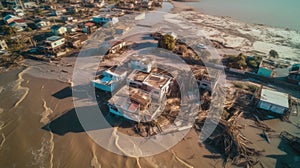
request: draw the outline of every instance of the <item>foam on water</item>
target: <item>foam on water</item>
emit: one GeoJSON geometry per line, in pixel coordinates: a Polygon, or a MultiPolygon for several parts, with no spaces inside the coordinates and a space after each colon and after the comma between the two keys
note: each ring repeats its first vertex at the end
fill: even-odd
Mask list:
{"type": "Polygon", "coordinates": [[[92,166],[90,167],[97,168],[101,168],[102,167],[100,162],[99,162],[97,157],[96,154],[96,147],[94,143],[92,146],[92,155],[93,157],[90,164],[92,166]]]}
{"type": "Polygon", "coordinates": [[[17,91],[23,91],[24,93],[19,100],[15,103],[13,108],[15,108],[25,99],[29,92],[29,88],[25,87],[22,86],[23,81],[24,83],[23,75],[30,69],[28,68],[25,69],[21,72],[18,74],[18,79],[16,81],[16,85],[14,90],[17,91]]]}
{"type": "Polygon", "coordinates": [[[49,120],[48,116],[53,113],[52,109],[51,108],[47,106],[46,101],[43,99],[42,98],[44,111],[41,113],[41,118],[40,122],[44,124],[46,124],[50,121],[49,120]]]}
{"type": "Polygon", "coordinates": [[[50,130],[50,136],[48,140],[48,136],[43,136],[42,139],[41,146],[39,149],[35,150],[31,149],[31,153],[33,157],[33,161],[31,162],[32,166],[37,166],[43,168],[53,168],[53,162],[54,154],[53,156],[54,146],[54,136],[52,132],[50,130]]]}
{"type": "Polygon", "coordinates": [[[190,165],[178,157],[174,152],[173,150],[172,153],[176,160],[178,161],[183,165],[188,168],[194,168],[192,167],[194,166],[190,165]]]}

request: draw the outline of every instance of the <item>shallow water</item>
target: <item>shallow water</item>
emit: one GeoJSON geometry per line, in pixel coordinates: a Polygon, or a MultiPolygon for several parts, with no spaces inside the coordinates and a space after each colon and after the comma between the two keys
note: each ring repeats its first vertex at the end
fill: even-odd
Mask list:
{"type": "Polygon", "coordinates": [[[297,30],[300,30],[300,23],[299,19],[300,13],[299,6],[300,8],[300,1],[298,0],[238,0],[199,0],[199,2],[189,2],[188,4],[206,13],[214,15],[223,16],[227,16],[247,22],[252,23],[264,24],[277,27],[286,28],[297,30]]]}

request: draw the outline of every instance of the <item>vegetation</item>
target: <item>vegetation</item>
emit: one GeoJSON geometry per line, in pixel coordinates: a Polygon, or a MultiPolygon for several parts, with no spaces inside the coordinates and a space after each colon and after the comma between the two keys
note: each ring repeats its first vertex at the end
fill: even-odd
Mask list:
{"type": "Polygon", "coordinates": [[[163,48],[170,50],[174,50],[175,48],[176,40],[173,38],[174,37],[168,34],[167,34],[165,35],[159,40],[158,47],[163,48]]]}
{"type": "Polygon", "coordinates": [[[227,65],[228,67],[233,68],[240,69],[244,69],[247,67],[246,58],[248,57],[241,53],[237,56],[232,56],[232,55],[228,57],[227,62],[228,60],[227,65]]]}
{"type": "Polygon", "coordinates": [[[252,68],[258,68],[260,64],[261,60],[262,62],[262,57],[258,56],[255,56],[251,58],[246,59],[248,60],[246,61],[248,66],[252,68]]]}
{"type": "Polygon", "coordinates": [[[275,58],[279,58],[279,54],[276,52],[278,51],[272,50],[269,51],[269,56],[275,58]]]}

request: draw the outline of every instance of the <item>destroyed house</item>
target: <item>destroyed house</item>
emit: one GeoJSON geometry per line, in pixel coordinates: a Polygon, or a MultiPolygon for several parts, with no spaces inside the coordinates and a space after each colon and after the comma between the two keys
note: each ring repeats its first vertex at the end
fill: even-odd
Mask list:
{"type": "Polygon", "coordinates": [[[139,88],[140,88],[146,91],[150,94],[152,98],[160,100],[165,96],[169,89],[169,86],[171,82],[171,78],[170,76],[153,73],[148,73],[137,70],[134,70],[127,78],[127,84],[132,87],[139,88]]]}
{"type": "Polygon", "coordinates": [[[123,81],[124,81],[127,74],[127,70],[125,68],[121,67],[114,66],[114,67],[108,69],[101,72],[100,76],[96,77],[98,78],[92,81],[94,87],[101,90],[111,92],[115,91],[116,89],[120,87],[123,81]]]}
{"type": "Polygon", "coordinates": [[[260,64],[257,74],[261,76],[270,78],[274,76],[275,74],[275,70],[274,70],[275,68],[272,62],[273,61],[266,60],[262,60],[262,62],[260,64]]]}
{"type": "Polygon", "coordinates": [[[124,86],[110,99],[108,103],[109,111],[112,113],[126,118],[132,120],[139,122],[144,122],[149,121],[156,117],[161,111],[162,107],[161,103],[158,103],[154,101],[153,100],[149,94],[141,89],[124,86]]]}
{"type": "Polygon", "coordinates": [[[51,54],[55,54],[59,52],[65,44],[65,38],[58,36],[50,36],[52,37],[48,37],[45,42],[44,45],[39,46],[39,47],[41,51],[42,52],[51,54]]]}

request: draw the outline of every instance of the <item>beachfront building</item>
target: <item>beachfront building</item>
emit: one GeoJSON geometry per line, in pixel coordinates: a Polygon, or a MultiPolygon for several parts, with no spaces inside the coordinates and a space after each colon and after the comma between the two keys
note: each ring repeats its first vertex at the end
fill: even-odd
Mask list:
{"type": "Polygon", "coordinates": [[[288,94],[267,89],[263,88],[261,91],[260,99],[258,103],[258,109],[261,109],[269,112],[275,114],[279,115],[283,115],[289,108],[289,98],[288,94]]]}
{"type": "Polygon", "coordinates": [[[140,88],[145,91],[149,93],[153,99],[160,101],[165,98],[165,97],[169,90],[169,86],[171,82],[171,77],[166,75],[155,73],[150,72],[150,73],[145,72],[137,70],[133,70],[133,72],[127,77],[127,81],[126,81],[128,86],[136,88],[140,88]]]}
{"type": "Polygon", "coordinates": [[[150,95],[142,89],[125,86],[124,85],[108,102],[109,111],[114,114],[117,115],[124,117],[131,120],[138,121],[136,122],[150,121],[158,115],[159,115],[163,108],[163,105],[160,103],[154,102],[150,95]]]}
{"type": "Polygon", "coordinates": [[[275,67],[273,65],[271,61],[266,60],[262,60],[259,67],[257,74],[261,76],[271,78],[275,75],[275,70],[274,72],[275,67]]]}
{"type": "Polygon", "coordinates": [[[92,80],[92,82],[93,86],[98,89],[109,92],[112,92],[119,88],[124,81],[127,74],[127,70],[126,69],[121,67],[114,66],[110,68],[101,72],[101,75],[96,78],[98,79],[92,80]]]}
{"type": "Polygon", "coordinates": [[[142,57],[143,58],[132,58],[127,62],[129,67],[129,68],[133,69],[130,74],[126,78],[126,85],[121,88],[117,93],[112,96],[108,103],[109,111],[114,114],[136,121],[141,122],[146,121],[150,121],[160,113],[165,105],[166,101],[166,96],[169,91],[169,87],[172,79],[172,77],[168,76],[163,70],[153,67],[153,62],[151,59],[142,57]]]}

